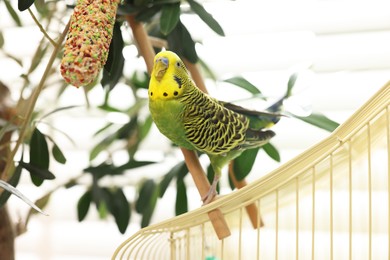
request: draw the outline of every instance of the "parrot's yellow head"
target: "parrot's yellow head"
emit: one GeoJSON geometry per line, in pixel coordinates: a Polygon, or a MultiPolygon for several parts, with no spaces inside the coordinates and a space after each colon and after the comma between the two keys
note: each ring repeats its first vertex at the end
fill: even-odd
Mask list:
{"type": "Polygon", "coordinates": [[[168,51],[162,51],[155,56],[153,69],[149,85],[149,100],[156,100],[158,99],[163,100],[168,100],[175,99],[181,97],[185,90],[186,86],[191,79],[185,66],[181,59],[174,52],[168,51]]]}

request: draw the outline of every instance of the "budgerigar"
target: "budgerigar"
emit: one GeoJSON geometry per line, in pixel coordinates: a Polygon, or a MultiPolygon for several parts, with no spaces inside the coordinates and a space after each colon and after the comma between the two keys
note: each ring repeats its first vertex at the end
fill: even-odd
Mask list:
{"type": "Polygon", "coordinates": [[[153,70],[151,76],[148,93],[149,99],[149,107],[153,120],[160,131],[174,143],[181,147],[202,152],[208,155],[215,174],[209,192],[202,199],[205,205],[211,202],[216,195],[216,187],[221,175],[221,170],[227,163],[241,154],[244,150],[261,146],[265,144],[276,134],[272,131],[266,129],[274,124],[279,118],[278,114],[248,110],[242,107],[226,102],[219,101],[198,89],[189,74],[183,62],[173,51],[162,51],[155,56],[153,70]]]}

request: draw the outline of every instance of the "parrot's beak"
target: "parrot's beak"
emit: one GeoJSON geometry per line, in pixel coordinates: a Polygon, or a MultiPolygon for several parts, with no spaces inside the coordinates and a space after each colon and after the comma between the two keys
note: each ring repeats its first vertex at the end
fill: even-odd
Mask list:
{"type": "Polygon", "coordinates": [[[154,74],[155,78],[159,81],[161,81],[162,78],[167,70],[169,65],[169,61],[168,58],[163,57],[156,59],[154,66],[154,74]]]}

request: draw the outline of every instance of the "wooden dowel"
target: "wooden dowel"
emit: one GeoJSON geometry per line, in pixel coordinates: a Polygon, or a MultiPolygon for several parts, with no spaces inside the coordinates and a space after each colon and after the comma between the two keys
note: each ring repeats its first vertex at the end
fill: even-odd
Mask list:
{"type": "Polygon", "coordinates": [[[197,65],[192,63],[185,59],[183,59],[183,61],[185,65],[191,74],[191,76],[194,81],[199,89],[205,93],[208,93],[206,86],[197,65]]]}
{"type": "MultiPolygon", "coordinates": [[[[183,154],[189,171],[192,177],[201,197],[204,197],[210,189],[210,184],[200,164],[198,157],[195,152],[187,149],[181,148],[183,154]]],[[[229,228],[225,219],[222,213],[218,208],[209,212],[208,213],[209,218],[219,239],[225,238],[231,235],[229,228]]]]}
{"type": "MultiPolygon", "coordinates": [[[[127,16],[126,19],[130,26],[133,32],[134,37],[138,45],[139,50],[145,61],[149,74],[151,74],[155,53],[147,34],[142,24],[136,21],[133,16],[127,16]]],[[[199,159],[195,152],[182,148],[182,152],[187,166],[197,188],[201,197],[202,197],[209,191],[210,185],[204,172],[199,161],[199,159]]],[[[218,208],[209,212],[208,213],[209,218],[219,239],[223,239],[231,235],[231,233],[223,214],[218,208]]]]}
{"type": "Polygon", "coordinates": [[[154,58],[155,54],[153,47],[150,42],[148,38],[148,35],[142,23],[137,22],[133,16],[127,15],[126,19],[132,30],[134,38],[139,49],[140,53],[143,57],[146,64],[148,73],[151,74],[153,67],[154,58]]]}
{"type": "MultiPolygon", "coordinates": [[[[260,227],[264,226],[263,220],[262,219],[260,215],[259,217],[259,211],[256,204],[254,203],[253,203],[246,206],[246,210],[250,220],[254,229],[260,228],[260,227]]],[[[247,185],[247,183],[244,178],[244,180],[238,181],[235,176],[233,168],[233,160],[229,165],[229,175],[234,185],[237,189],[241,189],[247,185]]]]}

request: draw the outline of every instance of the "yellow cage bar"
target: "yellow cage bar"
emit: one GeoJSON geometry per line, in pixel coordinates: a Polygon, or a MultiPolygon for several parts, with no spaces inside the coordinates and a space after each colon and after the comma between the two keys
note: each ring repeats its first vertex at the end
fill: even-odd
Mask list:
{"type": "Polygon", "coordinates": [[[117,248],[111,259],[135,259],[204,260],[277,259],[390,259],[390,91],[390,81],[382,88],[365,104],[327,138],[260,179],[239,190],[220,198],[216,202],[179,216],[140,230],[117,248]],[[225,217],[232,233],[229,237],[218,241],[206,212],[220,208],[225,217]],[[265,226],[259,229],[253,229],[244,207],[254,202],[260,210],[265,226]]]}

